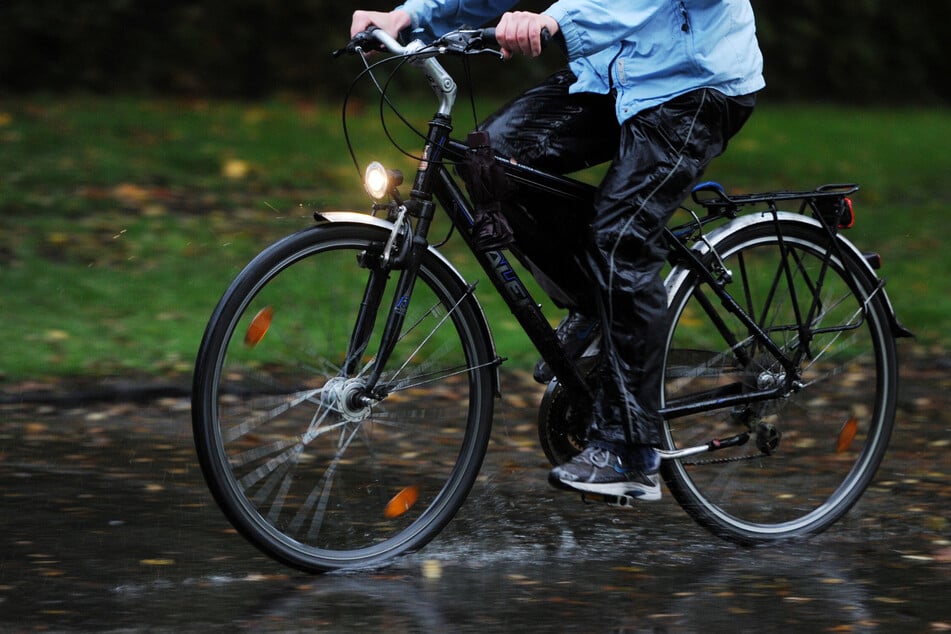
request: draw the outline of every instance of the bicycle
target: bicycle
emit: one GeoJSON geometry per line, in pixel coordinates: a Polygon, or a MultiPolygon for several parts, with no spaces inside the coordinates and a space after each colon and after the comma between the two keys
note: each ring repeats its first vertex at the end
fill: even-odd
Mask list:
{"type": "MultiPolygon", "coordinates": [[[[590,357],[576,361],[561,351],[552,326],[508,259],[518,248],[481,248],[475,236],[473,206],[450,168],[466,159],[470,147],[449,137],[457,84],[436,58],[492,52],[490,30],[460,30],[427,44],[417,41],[404,46],[380,30],[370,30],[350,41],[348,53],[382,49],[392,56],[371,65],[363,56],[367,73],[389,59],[420,69],[439,99],[408,198],[401,197],[398,175],[372,163],[365,178],[375,214],[317,211],[316,223],[267,247],[238,274],[211,315],[196,361],[193,390],[193,429],[201,469],[214,498],[234,527],[254,545],[283,564],[311,572],[375,566],[425,545],[451,520],[475,481],[487,448],[502,364],[475,290],[428,239],[438,204],[556,377],[546,388],[538,420],[540,446],[553,465],[565,461],[583,449],[590,357]]],[[[881,260],[858,250],[841,233],[853,221],[852,185],[828,185],[809,191],[732,195],[715,183],[698,185],[684,223],[667,228],[669,321],[664,362],[662,476],[673,497],[697,522],[719,536],[745,545],[805,537],[821,532],[845,514],[869,485],[887,447],[895,413],[897,382],[896,337],[907,336],[875,271],[881,260]]],[[[525,188],[590,206],[595,187],[496,158],[508,178],[525,188]]],[[[599,499],[623,507],[628,499],[599,499]]]]}

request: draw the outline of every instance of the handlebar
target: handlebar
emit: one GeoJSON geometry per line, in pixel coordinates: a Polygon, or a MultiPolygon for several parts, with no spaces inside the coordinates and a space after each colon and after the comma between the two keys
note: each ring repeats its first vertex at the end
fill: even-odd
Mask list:
{"type": "MultiPolygon", "coordinates": [[[[496,28],[472,29],[461,29],[447,33],[428,44],[417,39],[404,46],[383,30],[374,25],[353,37],[346,47],[333,52],[334,58],[346,54],[360,54],[369,50],[384,50],[395,56],[407,58],[410,64],[420,68],[440,102],[438,113],[449,116],[455,101],[457,90],[456,82],[435,58],[440,55],[447,54],[467,55],[484,53],[503,58],[501,51],[491,47],[499,45],[495,37],[496,28]]],[[[553,38],[547,29],[542,29],[542,47],[550,43],[553,38]]]]}
{"type": "MultiPolygon", "coordinates": [[[[355,35],[345,48],[334,50],[333,56],[338,57],[344,54],[354,54],[362,50],[385,50],[395,55],[422,55],[435,56],[443,54],[469,54],[490,53],[501,57],[501,52],[491,47],[498,46],[495,27],[476,29],[461,29],[447,33],[429,44],[417,40],[405,46],[377,26],[371,26],[367,29],[355,35]]],[[[541,32],[542,48],[546,48],[554,38],[546,27],[541,32]]]]}
{"type": "Polygon", "coordinates": [[[457,87],[455,81],[435,58],[440,55],[449,53],[468,54],[487,52],[501,57],[501,52],[486,48],[486,37],[484,29],[464,29],[451,32],[428,44],[417,39],[404,46],[383,30],[372,26],[366,30],[355,35],[344,49],[334,51],[334,56],[338,57],[343,54],[361,54],[367,50],[384,50],[394,55],[408,59],[409,63],[419,68],[423,73],[440,102],[438,114],[449,117],[455,102],[457,87]]]}
{"type": "Polygon", "coordinates": [[[333,51],[333,57],[339,57],[345,54],[356,54],[362,51],[375,50],[383,50],[395,55],[433,57],[444,54],[471,54],[488,52],[502,56],[499,51],[491,50],[490,46],[497,45],[494,28],[476,29],[461,29],[450,32],[428,44],[417,39],[404,46],[379,27],[371,26],[366,30],[356,34],[344,48],[333,51]]]}

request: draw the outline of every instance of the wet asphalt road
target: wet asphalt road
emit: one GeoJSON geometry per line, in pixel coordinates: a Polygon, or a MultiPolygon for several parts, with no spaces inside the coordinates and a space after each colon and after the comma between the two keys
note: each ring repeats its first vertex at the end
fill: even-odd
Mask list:
{"type": "Polygon", "coordinates": [[[875,484],[842,523],[807,543],[757,549],[736,548],[705,533],[669,498],[630,512],[582,504],[575,496],[550,490],[545,483],[547,465],[534,437],[534,403],[540,391],[516,380],[498,407],[489,456],[476,487],[456,519],[430,546],[379,571],[311,576],[289,570],[258,553],[229,528],[205,489],[192,451],[187,398],[170,397],[144,402],[99,401],[79,404],[7,403],[0,411],[0,631],[235,631],[570,631],[599,632],[782,631],[951,631],[951,413],[951,386],[946,359],[906,355],[897,431],[875,484]]]}

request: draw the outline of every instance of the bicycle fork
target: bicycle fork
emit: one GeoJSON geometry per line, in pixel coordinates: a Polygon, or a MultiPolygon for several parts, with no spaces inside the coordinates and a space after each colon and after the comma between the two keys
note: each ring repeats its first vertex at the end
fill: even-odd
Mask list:
{"type": "Polygon", "coordinates": [[[368,346],[384,299],[384,293],[392,272],[399,269],[400,273],[386,319],[377,352],[369,376],[364,379],[363,405],[368,405],[369,401],[382,399],[385,395],[378,393],[377,386],[384,368],[398,342],[417,277],[422,254],[428,248],[425,238],[413,236],[407,225],[396,223],[384,249],[379,253],[364,251],[359,257],[359,264],[370,272],[348,348],[347,356],[342,371],[343,376],[350,376],[358,371],[358,365],[368,346]]]}

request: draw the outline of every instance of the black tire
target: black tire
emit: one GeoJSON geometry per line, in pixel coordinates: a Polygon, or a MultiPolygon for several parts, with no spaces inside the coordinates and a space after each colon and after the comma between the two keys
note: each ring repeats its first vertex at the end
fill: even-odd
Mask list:
{"type": "Polygon", "coordinates": [[[361,252],[379,253],[390,232],[372,225],[332,223],[313,226],[268,247],[240,273],[219,303],[207,327],[197,359],[193,393],[193,430],[201,468],[213,496],[233,526],[259,549],[287,565],[310,572],[378,565],[397,555],[423,546],[448,523],[465,499],[479,471],[489,439],[495,389],[493,350],[479,304],[452,268],[431,252],[424,255],[401,337],[378,384],[387,388],[388,396],[369,405],[353,400],[371,369],[398,272],[392,272],[367,351],[347,376],[341,370],[370,273],[357,263],[361,252]]]}
{"type": "MultiPolygon", "coordinates": [[[[833,249],[825,231],[807,222],[785,220],[781,229],[790,267],[782,270],[779,240],[772,222],[760,222],[720,238],[715,246],[732,278],[726,290],[759,322],[781,349],[790,352],[803,343],[798,325],[806,321],[812,341],[799,370],[802,387],[781,399],[755,403],[743,409],[722,409],[666,420],[663,437],[664,449],[681,449],[750,431],[750,441],[744,446],[664,462],[663,475],[672,494],[694,519],[719,536],[745,545],[808,536],[826,529],[848,511],[870,483],[887,448],[895,413],[898,376],[895,347],[886,302],[860,255],[845,245],[833,249]],[[811,322],[807,318],[821,278],[821,301],[811,322]],[[822,264],[827,253],[833,253],[824,273],[822,264]]],[[[664,407],[721,394],[758,390],[785,378],[774,357],[753,341],[737,318],[725,311],[709,287],[698,286],[695,275],[675,276],[668,291],[670,321],[665,362],[664,407]],[[715,311],[722,323],[719,329],[709,313],[715,311]],[[712,300],[704,309],[700,295],[712,300]]]]}

